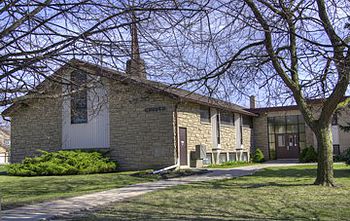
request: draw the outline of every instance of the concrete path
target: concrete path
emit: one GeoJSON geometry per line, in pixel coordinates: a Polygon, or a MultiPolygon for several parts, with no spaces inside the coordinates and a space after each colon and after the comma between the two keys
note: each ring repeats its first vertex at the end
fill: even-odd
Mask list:
{"type": "Polygon", "coordinates": [[[0,221],[23,221],[46,220],[59,216],[64,216],[86,210],[88,210],[106,205],[126,199],[134,197],[157,190],[163,189],[177,185],[197,182],[231,178],[250,175],[263,168],[277,166],[284,166],[301,165],[293,161],[272,161],[263,164],[229,169],[210,169],[210,172],[205,174],[158,181],[154,182],[131,185],[126,187],[99,192],[71,198],[46,202],[20,207],[14,209],[2,211],[0,217],[0,221]]]}

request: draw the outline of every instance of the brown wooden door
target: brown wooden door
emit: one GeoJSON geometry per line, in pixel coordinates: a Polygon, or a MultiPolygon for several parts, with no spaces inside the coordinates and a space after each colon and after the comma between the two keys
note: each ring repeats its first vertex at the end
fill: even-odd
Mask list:
{"type": "Polygon", "coordinates": [[[299,156],[299,148],[298,135],[294,133],[289,133],[291,134],[276,134],[276,154],[278,159],[289,158],[298,158],[299,156]]]}
{"type": "Polygon", "coordinates": [[[188,165],[187,152],[187,129],[185,128],[179,128],[179,142],[180,160],[180,165],[188,165]]]}

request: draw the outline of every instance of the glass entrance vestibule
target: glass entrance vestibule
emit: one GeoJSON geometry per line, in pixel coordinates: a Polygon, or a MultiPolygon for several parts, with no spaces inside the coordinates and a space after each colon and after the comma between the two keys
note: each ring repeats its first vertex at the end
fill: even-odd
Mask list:
{"type": "Polygon", "coordinates": [[[288,115],[284,116],[268,117],[268,135],[269,151],[270,159],[299,158],[300,149],[304,149],[306,145],[305,128],[305,123],[303,117],[300,115],[288,115]]]}

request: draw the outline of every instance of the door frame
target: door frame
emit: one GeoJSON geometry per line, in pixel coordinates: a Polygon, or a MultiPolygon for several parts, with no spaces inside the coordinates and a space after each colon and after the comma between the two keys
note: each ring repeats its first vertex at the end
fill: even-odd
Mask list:
{"type": "Polygon", "coordinates": [[[278,133],[276,134],[275,135],[275,143],[276,155],[276,159],[294,159],[294,157],[292,157],[282,158],[278,156],[278,148],[283,147],[287,148],[289,141],[289,136],[292,135],[296,135],[296,140],[297,138],[296,145],[298,152],[298,156],[295,157],[298,158],[299,158],[300,154],[299,134],[297,133],[278,133]],[[278,143],[278,136],[280,136],[283,135],[284,137],[284,146],[279,146],[278,143]]]}
{"type": "Polygon", "coordinates": [[[179,166],[188,166],[189,164],[188,149],[188,143],[187,128],[185,127],[179,127],[179,143],[178,141],[179,147],[179,166]],[[182,157],[181,156],[181,135],[180,131],[183,129],[185,130],[186,148],[186,156],[185,161],[186,159],[186,164],[182,164],[181,161],[182,157]]]}

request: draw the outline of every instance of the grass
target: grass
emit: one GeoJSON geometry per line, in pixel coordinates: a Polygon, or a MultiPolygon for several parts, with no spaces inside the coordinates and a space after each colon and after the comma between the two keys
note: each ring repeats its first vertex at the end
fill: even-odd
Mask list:
{"type": "MultiPolygon", "coordinates": [[[[157,180],[161,177],[157,175],[150,175],[142,177],[140,176],[134,176],[135,172],[118,172],[116,173],[95,174],[85,175],[57,176],[18,177],[16,176],[0,175],[0,195],[2,198],[2,208],[7,209],[23,205],[45,201],[75,196],[93,192],[103,191],[104,190],[123,187],[132,184],[157,180]]],[[[4,171],[4,168],[0,166],[0,171],[4,171]]]]}
{"type": "Polygon", "coordinates": [[[248,166],[256,164],[256,163],[240,161],[227,161],[229,162],[225,162],[221,164],[211,164],[206,167],[208,168],[233,168],[237,167],[248,166]]]}
{"type": "Polygon", "coordinates": [[[331,188],[312,185],[316,172],[315,165],[290,167],[270,168],[260,171],[253,175],[240,178],[176,186],[172,188],[151,193],[120,203],[113,205],[102,210],[88,213],[73,220],[350,220],[350,168],[342,164],[336,164],[335,169],[336,182],[341,186],[337,188],[331,188]]]}

